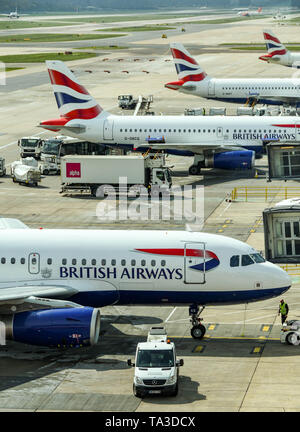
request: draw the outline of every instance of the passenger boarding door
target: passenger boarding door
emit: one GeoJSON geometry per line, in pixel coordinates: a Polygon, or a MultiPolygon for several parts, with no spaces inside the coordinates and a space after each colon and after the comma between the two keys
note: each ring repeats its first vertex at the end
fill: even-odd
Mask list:
{"type": "Polygon", "coordinates": [[[223,129],[222,127],[218,127],[217,130],[217,139],[223,139],[223,129]]]}
{"type": "Polygon", "coordinates": [[[184,282],[187,284],[199,284],[199,283],[203,284],[206,282],[205,277],[205,254],[206,256],[205,249],[205,243],[199,242],[193,243],[185,243],[184,250],[184,282]]]}
{"type": "Polygon", "coordinates": [[[215,84],[214,80],[210,80],[208,84],[208,96],[215,96],[215,84]]]}
{"type": "Polygon", "coordinates": [[[31,253],[30,255],[29,253],[28,265],[28,269],[30,274],[38,274],[40,271],[40,255],[37,253],[31,253]]]}
{"type": "Polygon", "coordinates": [[[300,142],[300,122],[295,122],[296,129],[295,132],[296,141],[299,142],[300,142]]]}
{"type": "Polygon", "coordinates": [[[103,128],[103,139],[108,140],[112,140],[113,138],[113,120],[110,120],[108,119],[104,121],[103,128]]]}

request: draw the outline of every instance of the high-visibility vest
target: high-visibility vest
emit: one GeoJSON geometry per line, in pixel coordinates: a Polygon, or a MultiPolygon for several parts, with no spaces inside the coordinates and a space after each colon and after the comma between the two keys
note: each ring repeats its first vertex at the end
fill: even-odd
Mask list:
{"type": "Polygon", "coordinates": [[[280,304],[280,312],[282,315],[286,315],[287,314],[286,303],[282,303],[284,304],[280,304]]]}

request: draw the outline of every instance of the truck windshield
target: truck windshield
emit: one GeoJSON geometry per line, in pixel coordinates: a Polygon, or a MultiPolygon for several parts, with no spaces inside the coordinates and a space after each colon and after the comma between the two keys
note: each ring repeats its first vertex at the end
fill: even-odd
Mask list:
{"type": "Polygon", "coordinates": [[[47,141],[49,142],[44,142],[43,148],[42,149],[42,153],[46,154],[57,155],[59,154],[59,151],[61,143],[56,141],[47,141]]]}
{"type": "Polygon", "coordinates": [[[39,140],[37,139],[22,139],[21,142],[21,146],[24,147],[35,147],[37,144],[39,140]]]}
{"type": "Polygon", "coordinates": [[[139,367],[153,368],[172,367],[174,366],[174,360],[173,349],[167,350],[139,350],[138,352],[136,366],[139,367]]]}

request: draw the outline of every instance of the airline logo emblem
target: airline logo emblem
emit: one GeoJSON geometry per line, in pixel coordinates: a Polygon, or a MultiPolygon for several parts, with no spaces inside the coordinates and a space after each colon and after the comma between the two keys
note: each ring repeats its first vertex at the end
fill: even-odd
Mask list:
{"type": "Polygon", "coordinates": [[[220,260],[214,252],[208,250],[198,249],[187,249],[179,248],[177,249],[135,249],[138,251],[151,254],[169,256],[179,256],[184,257],[199,258],[199,263],[189,266],[190,269],[199,271],[204,272],[212,270],[216,268],[220,264],[220,260]]]}
{"type": "Polygon", "coordinates": [[[48,62],[48,71],[51,83],[53,87],[55,98],[62,117],[69,120],[76,119],[92,119],[98,116],[102,111],[102,109],[94,99],[83,86],[78,83],[75,76],[66,68],[62,62],[48,62]]]}
{"type": "Polygon", "coordinates": [[[68,163],[67,161],[66,166],[66,177],[69,178],[80,178],[81,176],[81,164],[79,163],[68,163]]]}
{"type": "MultiPolygon", "coordinates": [[[[171,44],[170,46],[171,50],[179,80],[177,83],[181,83],[180,86],[186,82],[191,81],[198,82],[203,80],[208,76],[199,65],[195,59],[190,56],[189,52],[185,49],[183,45],[179,44],[171,44]]],[[[174,88],[171,86],[171,82],[169,88],[174,88]]],[[[168,84],[165,85],[168,87],[168,84]]]]}
{"type": "Polygon", "coordinates": [[[273,35],[267,32],[264,32],[264,37],[266,44],[266,45],[268,52],[268,57],[272,57],[276,55],[284,55],[288,52],[287,51],[283,45],[281,43],[278,38],[277,38],[273,35]]]}

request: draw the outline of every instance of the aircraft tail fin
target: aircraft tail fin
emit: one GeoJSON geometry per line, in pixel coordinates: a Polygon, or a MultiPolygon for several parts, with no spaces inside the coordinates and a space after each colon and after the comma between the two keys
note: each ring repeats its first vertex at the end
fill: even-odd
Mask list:
{"type": "Polygon", "coordinates": [[[289,52],[286,48],[274,34],[272,31],[268,30],[264,30],[263,33],[266,45],[266,46],[268,53],[259,57],[262,60],[267,61],[271,61],[273,57],[279,58],[278,57],[286,55],[289,52]]]}
{"type": "Polygon", "coordinates": [[[165,87],[173,89],[177,89],[186,83],[191,81],[195,82],[199,82],[209,78],[207,74],[182,44],[178,43],[171,43],[170,47],[179,81],[166,84],[165,83],[165,87]]]}
{"type": "Polygon", "coordinates": [[[81,120],[90,120],[100,116],[105,112],[102,108],[79,81],[68,67],[61,61],[46,61],[47,66],[50,79],[53,89],[60,115],[60,119],[49,120],[41,122],[39,126],[53,131],[57,131],[63,128],[70,128],[78,130],[84,128],[80,123],[81,120]],[[68,126],[68,123],[72,120],[77,120],[79,123],[68,126]]]}

